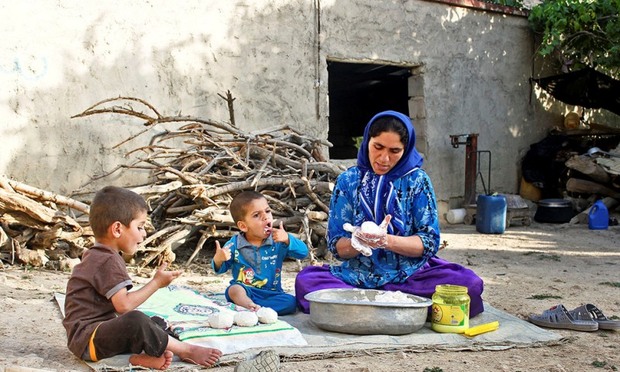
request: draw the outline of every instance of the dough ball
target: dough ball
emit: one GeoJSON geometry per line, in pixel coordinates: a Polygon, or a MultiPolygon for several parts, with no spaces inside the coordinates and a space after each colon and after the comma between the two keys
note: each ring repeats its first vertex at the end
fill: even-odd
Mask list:
{"type": "Polygon", "coordinates": [[[377,224],[372,221],[366,221],[362,223],[361,228],[362,232],[372,234],[379,234],[381,233],[381,229],[377,224]]]}
{"type": "Polygon", "coordinates": [[[232,327],[234,320],[234,316],[232,313],[222,312],[218,312],[213,314],[208,317],[208,321],[211,328],[220,329],[224,329],[232,327]]]}
{"type": "Polygon", "coordinates": [[[248,327],[255,326],[258,322],[258,317],[255,312],[247,311],[243,311],[241,312],[237,312],[234,316],[234,323],[239,326],[244,327],[248,327]]]}
{"type": "Polygon", "coordinates": [[[256,313],[256,314],[260,323],[269,324],[275,323],[278,319],[278,315],[276,311],[268,307],[261,307],[256,313]]]}

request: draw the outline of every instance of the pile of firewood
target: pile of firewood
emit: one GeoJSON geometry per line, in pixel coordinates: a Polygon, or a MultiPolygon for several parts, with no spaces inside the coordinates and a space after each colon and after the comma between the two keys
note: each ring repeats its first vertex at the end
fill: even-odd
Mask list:
{"type": "MultiPolygon", "coordinates": [[[[577,155],[573,156],[565,162],[566,167],[577,172],[566,181],[566,191],[576,194],[586,198],[591,204],[600,197],[609,210],[614,210],[620,203],[620,149],[608,152],[593,148],[590,154],[577,155]]],[[[587,222],[587,216],[590,208],[588,208],[573,218],[572,223],[583,223],[587,222]]]]}
{"type": "Polygon", "coordinates": [[[88,212],[89,206],[78,201],[46,191],[0,176],[0,259],[11,264],[20,263],[35,267],[50,266],[57,269],[68,269],[79,261],[79,257],[85,248],[91,246],[94,242],[90,229],[79,222],[73,215],[72,211],[83,214],[88,212]]]}
{"type": "MultiPolygon", "coordinates": [[[[282,221],[286,230],[302,239],[310,248],[312,261],[326,253],[325,234],[329,203],[334,181],[344,169],[323,159],[321,146],[331,146],[327,141],[311,138],[286,126],[245,133],[235,127],[230,95],[228,96],[231,124],[185,116],[163,116],[151,105],[143,100],[130,97],[122,97],[101,101],[73,118],[102,114],[122,115],[140,119],[146,129],[117,145],[125,144],[140,135],[151,132],[167,124],[176,126],[174,130],[163,129],[151,135],[149,145],[136,148],[126,154],[131,161],[91,180],[100,179],[116,172],[135,170],[149,170],[150,180],[146,185],[134,185],[128,188],[144,196],[150,207],[151,230],[146,240],[142,243],[134,260],[138,267],[176,261],[175,249],[188,246],[193,252],[184,264],[189,265],[206,243],[227,239],[237,232],[228,209],[232,197],[243,190],[257,190],[265,195],[277,220],[282,221]],[[143,110],[134,109],[138,104],[143,110]]],[[[87,215],[88,205],[69,198],[40,199],[39,203],[9,188],[16,182],[5,179],[0,188],[0,220],[4,234],[13,246],[0,248],[4,252],[8,250],[22,262],[35,265],[34,261],[26,259],[25,250],[38,252],[43,261],[59,248],[66,248],[62,256],[76,258],[94,242],[83,217],[80,223],[57,209],[45,205],[49,202],[58,203],[62,199],[64,205],[87,215]],[[34,213],[39,208],[47,208],[45,213],[34,213]],[[25,215],[29,218],[15,217],[25,215]]]]}

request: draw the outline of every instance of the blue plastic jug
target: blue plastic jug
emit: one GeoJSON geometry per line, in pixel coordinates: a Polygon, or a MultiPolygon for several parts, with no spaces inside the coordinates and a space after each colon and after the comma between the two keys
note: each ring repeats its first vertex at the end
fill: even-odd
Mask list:
{"type": "Polygon", "coordinates": [[[503,234],[506,228],[507,202],[504,195],[480,195],[477,197],[476,214],[476,230],[481,233],[490,234],[503,234]]]}
{"type": "Polygon", "coordinates": [[[597,200],[590,209],[588,221],[589,229],[594,230],[601,230],[608,229],[609,221],[609,213],[607,207],[601,200],[597,200]]]}

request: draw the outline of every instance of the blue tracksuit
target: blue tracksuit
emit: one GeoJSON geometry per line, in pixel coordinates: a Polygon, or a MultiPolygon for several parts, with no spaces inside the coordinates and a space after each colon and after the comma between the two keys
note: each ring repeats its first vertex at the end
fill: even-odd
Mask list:
{"type": "MultiPolygon", "coordinates": [[[[286,258],[304,259],[308,254],[308,248],[302,241],[289,234],[289,244],[274,242],[271,236],[264,240],[260,247],[253,246],[245,238],[242,232],[231,238],[223,247],[231,249],[231,259],[222,263],[221,267],[217,271],[212,261],[212,266],[216,274],[223,274],[232,268],[232,276],[231,285],[236,284],[241,285],[245,288],[248,295],[255,303],[263,307],[268,307],[274,309],[280,316],[296,312],[296,302],[295,297],[283,291],[281,284],[282,265],[286,258]]],[[[226,298],[230,301],[227,287],[226,298]]]]}

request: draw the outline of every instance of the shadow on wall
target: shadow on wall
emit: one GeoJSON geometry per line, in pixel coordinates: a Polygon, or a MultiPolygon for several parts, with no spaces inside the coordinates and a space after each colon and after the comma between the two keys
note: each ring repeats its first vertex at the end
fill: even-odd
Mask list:
{"type": "MultiPolygon", "coordinates": [[[[11,159],[2,172],[21,181],[62,194],[69,194],[86,186],[83,191],[94,190],[105,184],[137,185],[145,182],[147,172],[117,172],[113,176],[89,184],[90,177],[108,172],[123,164],[128,164],[139,152],[125,158],[126,153],[147,144],[150,137],[161,131],[174,129],[171,124],[158,128],[118,147],[114,147],[144,129],[138,120],[132,121],[122,116],[102,115],[73,119],[70,118],[102,100],[120,96],[130,96],[142,98],[157,108],[162,115],[188,115],[223,121],[229,118],[226,102],[217,95],[230,90],[235,97],[235,111],[238,125],[244,129],[264,128],[284,124],[305,124],[299,117],[308,117],[295,108],[301,99],[313,95],[313,80],[308,78],[306,87],[295,83],[295,94],[285,88],[293,76],[303,75],[305,67],[312,64],[311,55],[288,50],[283,45],[311,45],[313,38],[305,32],[295,32],[293,21],[286,25],[281,24],[282,12],[295,20],[313,19],[312,9],[264,4],[261,10],[237,1],[238,9],[228,9],[231,22],[226,23],[226,29],[214,31],[212,23],[204,22],[190,29],[170,22],[161,24],[159,31],[146,24],[158,24],[157,19],[149,18],[151,22],[133,21],[131,17],[141,18],[139,14],[123,19],[112,17],[104,10],[82,29],[78,37],[70,38],[60,56],[42,54],[42,58],[50,58],[46,73],[61,76],[54,85],[44,75],[38,76],[39,82],[25,82],[19,77],[13,76],[11,101],[16,115],[25,118],[25,124],[14,137],[24,144],[11,153],[11,159]],[[214,34],[224,37],[229,43],[214,39],[214,34]]],[[[222,17],[215,4],[208,9],[199,2],[185,5],[185,13],[174,12],[181,17],[191,17],[196,8],[215,17],[222,17]]],[[[172,15],[155,11],[150,16],[168,17],[172,15]]]]}
{"type": "MultiPolygon", "coordinates": [[[[449,194],[462,188],[463,153],[451,150],[448,134],[473,132],[490,133],[507,151],[515,151],[523,137],[540,136],[521,115],[538,111],[539,103],[529,106],[528,66],[519,65],[520,57],[515,54],[524,38],[497,37],[496,45],[485,43],[489,35],[516,28],[513,20],[494,13],[481,19],[481,13],[440,4],[417,1],[400,4],[335,0],[321,5],[322,38],[317,37],[316,1],[311,5],[240,2],[210,5],[198,2],[143,8],[142,12],[111,16],[113,5],[101,5],[91,22],[83,27],[78,37],[51,43],[64,45],[57,62],[51,57],[46,72],[63,76],[56,85],[25,83],[17,79],[10,100],[17,116],[29,118],[18,136],[25,145],[13,153],[4,173],[30,184],[64,194],[80,189],[92,176],[108,172],[119,165],[131,162],[126,153],[145,144],[155,132],[171,128],[157,128],[119,147],[113,147],[144,128],[126,119],[104,115],[77,119],[69,118],[104,99],[120,96],[133,96],[145,99],[165,115],[191,115],[223,121],[228,120],[227,103],[217,95],[230,90],[235,98],[235,115],[239,127],[245,130],[289,124],[318,137],[327,133],[326,87],[316,83],[328,77],[326,55],[331,53],[354,59],[392,59],[395,54],[404,60],[425,63],[425,117],[433,119],[425,136],[430,143],[428,163],[450,176],[438,183],[437,194],[449,194]],[[505,84],[506,71],[522,71],[522,82],[505,84]],[[384,17],[386,12],[393,15],[393,22],[372,22],[373,18],[384,17]],[[317,42],[323,40],[321,54],[317,54],[317,42]],[[386,40],[394,40],[395,45],[386,45],[386,40]]],[[[144,183],[145,175],[131,173],[88,184],[88,188],[95,189],[106,183],[130,185],[144,183]]],[[[480,139],[481,148],[488,148],[495,144],[489,137],[480,139]]],[[[502,179],[503,168],[493,169],[495,179],[502,179]]],[[[441,177],[438,171],[430,177],[441,177]]],[[[516,154],[506,154],[513,160],[516,154]]]]}
{"type": "MultiPolygon", "coordinates": [[[[174,92],[175,86],[166,82],[173,81],[183,86],[184,76],[174,68],[166,69],[165,75],[138,73],[143,67],[132,50],[140,49],[138,44],[118,54],[112,63],[105,62],[95,55],[88,70],[77,69],[71,64],[72,59],[67,57],[63,62],[62,70],[63,82],[52,87],[32,89],[25,94],[38,98],[27,100],[28,105],[20,104],[18,115],[30,116],[28,126],[19,133],[24,146],[19,150],[14,152],[5,172],[34,186],[65,194],[69,194],[88,184],[91,178],[107,173],[122,164],[132,162],[124,156],[129,151],[147,144],[150,137],[165,128],[156,128],[137,139],[117,147],[121,143],[144,129],[137,120],[133,122],[126,117],[109,115],[98,115],[87,118],[70,119],[75,114],[102,100],[122,95],[142,97],[157,107],[164,96],[170,99],[165,105],[181,104],[181,98],[174,92]]],[[[94,184],[90,185],[99,189],[98,183],[130,185],[144,183],[146,172],[133,172],[123,176],[121,171],[94,184]]],[[[164,108],[163,113],[173,110],[164,108]]]]}

